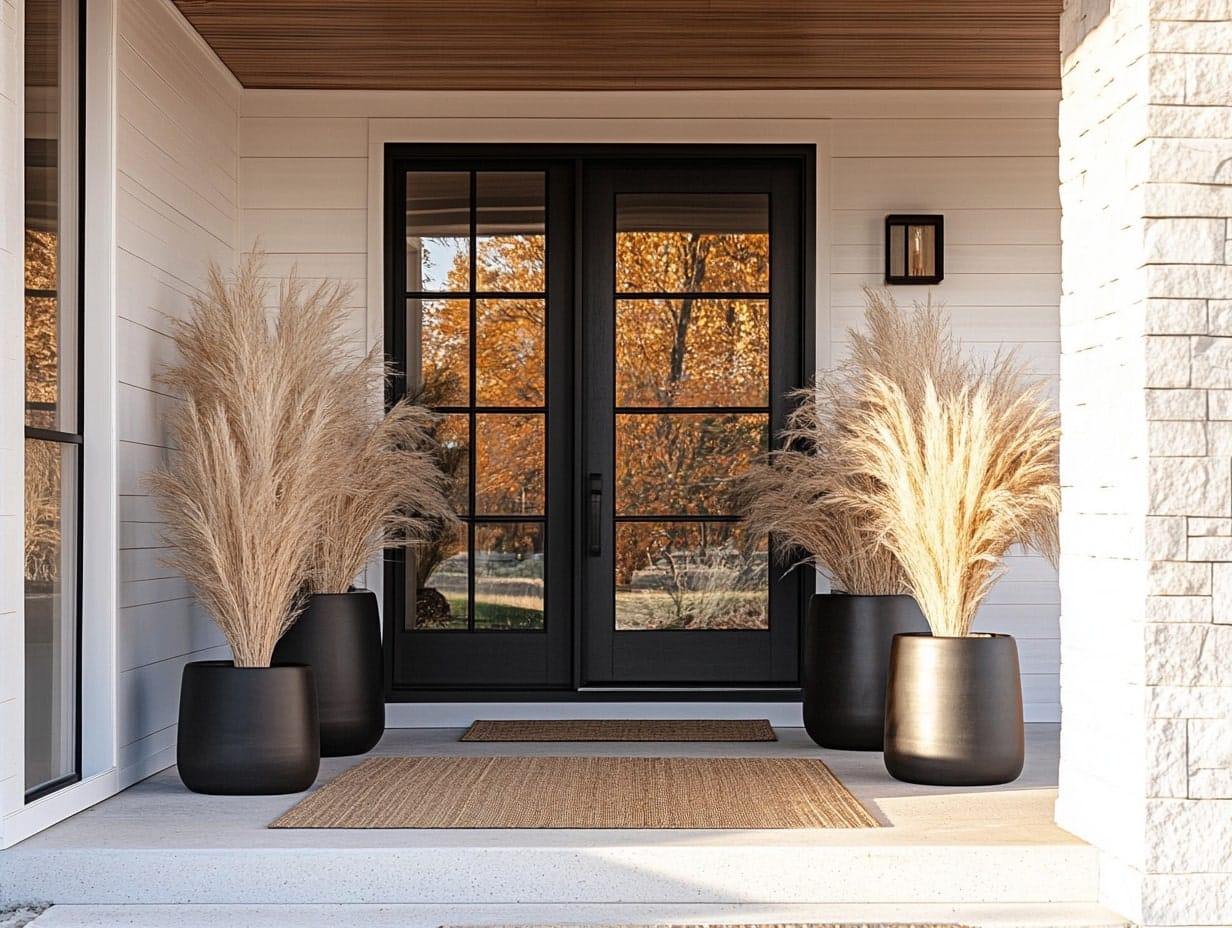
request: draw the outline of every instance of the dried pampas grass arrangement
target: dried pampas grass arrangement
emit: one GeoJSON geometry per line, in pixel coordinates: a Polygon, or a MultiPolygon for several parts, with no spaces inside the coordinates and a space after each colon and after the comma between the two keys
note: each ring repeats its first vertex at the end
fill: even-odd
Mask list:
{"type": "Polygon", "coordinates": [[[385,371],[379,348],[356,359],[343,332],[348,289],[329,282],[310,290],[294,275],[282,287],[276,316],[268,319],[260,255],[248,256],[230,281],[211,266],[205,293],[193,301],[190,317],[170,323],[180,360],[166,368],[161,379],[185,398],[168,419],[176,449],[166,464],[147,479],[168,524],[169,565],[184,575],[230,645],[236,666],[268,667],[275,644],[298,617],[307,591],[344,591],[370,556],[384,544],[414,540],[422,523],[415,506],[436,517],[444,506],[439,472],[424,445],[430,420],[427,412],[404,402],[383,417],[379,394],[385,371]]]}
{"type": "Polygon", "coordinates": [[[828,576],[836,589],[854,595],[895,595],[909,592],[909,584],[899,561],[861,509],[845,501],[863,496],[869,488],[869,477],[850,470],[842,448],[851,435],[846,423],[861,416],[861,387],[867,378],[877,374],[894,380],[908,396],[921,396],[928,378],[951,381],[960,355],[948,334],[940,314],[930,303],[911,313],[903,313],[888,292],[865,289],[865,330],[850,330],[851,352],[844,366],[818,374],[814,384],[790,395],[797,404],[782,435],[784,447],[752,467],[736,484],[735,497],[751,530],[772,533],[780,550],[812,564],[828,576]]]}
{"type": "Polygon", "coordinates": [[[946,390],[926,380],[922,397],[913,398],[898,384],[877,373],[866,379],[860,398],[866,414],[850,422],[851,436],[845,447],[845,463],[869,482],[865,492],[842,498],[875,528],[902,565],[913,593],[935,636],[969,636],[979,604],[1003,571],[1003,558],[1014,545],[1033,547],[1055,560],[1060,493],[1058,478],[1059,418],[1042,397],[1042,384],[1029,382],[1009,358],[999,358],[987,367],[967,366],[965,381],[946,390]]]}
{"type": "Polygon", "coordinates": [[[323,514],[323,527],[313,551],[308,582],[311,593],[345,593],[366,563],[385,548],[429,543],[458,520],[444,494],[447,478],[440,467],[434,434],[435,415],[406,398],[383,413],[380,398],[387,370],[380,347],[375,348],[353,366],[333,371],[326,376],[336,400],[350,411],[351,428],[338,455],[331,458],[337,472],[321,475],[333,489],[323,514]]]}
{"type": "Polygon", "coordinates": [[[275,644],[302,610],[302,590],[311,554],[333,489],[320,478],[337,470],[334,459],[348,431],[343,406],[318,388],[319,377],[336,364],[346,291],[326,284],[309,293],[295,280],[284,289],[273,325],[267,318],[259,255],[246,257],[230,282],[212,265],[204,295],[194,299],[189,317],[171,322],[171,331],[180,359],[162,372],[162,380],[184,396],[168,422],[175,446],[166,464],[150,475],[147,482],[167,522],[167,538],[173,549],[166,561],[191,583],[203,608],[218,625],[231,648],[237,667],[268,667],[275,644]]]}
{"type": "Polygon", "coordinates": [[[904,313],[887,292],[866,289],[865,328],[852,333],[849,361],[794,395],[799,402],[783,434],[785,446],[738,481],[736,493],[752,529],[778,534],[780,542],[829,574],[836,588],[852,594],[872,595],[909,592],[915,597],[936,636],[969,635],[978,605],[1003,571],[1003,558],[1014,545],[1034,548],[1055,561],[1057,549],[1059,417],[1043,397],[1043,383],[1031,380],[1010,354],[983,365],[964,358],[941,311],[930,301],[904,313]]]}

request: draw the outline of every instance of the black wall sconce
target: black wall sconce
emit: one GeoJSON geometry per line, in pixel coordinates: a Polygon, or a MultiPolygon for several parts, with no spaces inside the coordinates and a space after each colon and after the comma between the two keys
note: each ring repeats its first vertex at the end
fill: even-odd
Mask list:
{"type": "Polygon", "coordinates": [[[940,283],[943,278],[943,215],[887,215],[885,221],[885,283],[890,284],[928,285],[940,283]]]}

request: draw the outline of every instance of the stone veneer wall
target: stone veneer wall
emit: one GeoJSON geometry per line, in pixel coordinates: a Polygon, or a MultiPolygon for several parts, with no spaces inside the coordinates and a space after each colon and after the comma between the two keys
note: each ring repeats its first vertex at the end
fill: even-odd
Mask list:
{"type": "Polygon", "coordinates": [[[1059,823],[1102,849],[1101,890],[1104,903],[1147,926],[1232,924],[1232,562],[1232,239],[1232,2],[1221,0],[1067,0],[1062,24],[1063,94],[1060,117],[1063,266],[1061,396],[1063,420],[1062,723],[1059,823]]]}

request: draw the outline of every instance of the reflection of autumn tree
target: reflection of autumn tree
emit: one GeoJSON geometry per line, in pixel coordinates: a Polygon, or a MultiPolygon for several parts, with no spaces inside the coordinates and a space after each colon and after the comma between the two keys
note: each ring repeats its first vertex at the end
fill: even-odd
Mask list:
{"type": "MultiPolygon", "coordinates": [[[[28,580],[48,581],[57,579],[59,572],[60,520],[60,464],[58,447],[49,442],[28,439],[25,443],[24,523],[24,551],[25,575],[28,580]]],[[[58,398],[57,306],[55,297],[27,296],[25,303],[25,343],[27,422],[33,426],[54,427],[56,423],[54,408],[58,398]]],[[[55,234],[27,230],[25,246],[25,286],[29,290],[54,292],[57,287],[55,234]]]]}
{"type": "MultiPolygon", "coordinates": [[[[624,407],[768,407],[769,342],[769,266],[767,234],[722,234],[664,231],[622,231],[616,237],[616,286],[626,297],[617,299],[615,349],[616,403],[624,407]]],[[[476,301],[474,333],[470,331],[471,309],[466,298],[423,301],[423,375],[428,380],[453,371],[459,388],[445,405],[469,405],[471,386],[466,379],[472,349],[475,363],[475,405],[532,408],[544,405],[545,347],[544,256],[542,235],[480,237],[476,259],[477,290],[508,295],[476,301]]],[[[728,514],[723,498],[726,483],[767,445],[768,417],[764,412],[737,414],[720,410],[689,414],[617,414],[616,500],[621,514],[728,514]]],[[[477,513],[543,514],[543,415],[479,413],[474,445],[477,513]]],[[[626,585],[657,556],[652,537],[624,530],[617,539],[617,582],[626,585]]],[[[457,256],[446,278],[451,292],[470,290],[470,271],[465,254],[457,256]]],[[[516,538],[495,539],[494,543],[515,551],[516,538]]],[[[679,569],[684,555],[675,547],[670,554],[679,569]]],[[[456,433],[462,426],[460,415],[449,427],[456,433]]]]}

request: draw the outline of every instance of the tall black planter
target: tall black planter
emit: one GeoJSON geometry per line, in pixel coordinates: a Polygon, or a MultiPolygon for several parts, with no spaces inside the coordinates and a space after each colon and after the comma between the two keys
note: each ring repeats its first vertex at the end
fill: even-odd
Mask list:
{"type": "Polygon", "coordinates": [[[1007,635],[977,635],[959,638],[924,635],[898,635],[892,647],[886,712],[885,765],[890,774],[901,781],[942,786],[970,786],[1006,783],[1019,777],[1024,763],[1024,722],[1018,655],[1015,640],[1007,635]]]}
{"type": "Polygon", "coordinates": [[[926,631],[928,626],[914,599],[908,595],[876,596],[857,596],[842,594],[817,594],[811,600],[804,636],[803,695],[803,720],[809,736],[822,747],[851,750],[881,750],[883,741],[886,686],[891,644],[896,633],[926,631]]]}
{"type": "Polygon", "coordinates": [[[226,661],[210,661],[185,664],[182,676],[177,743],[178,774],[189,789],[199,793],[241,795],[284,794],[306,790],[318,774],[320,758],[316,692],[312,669],[304,665],[243,668],[226,661]]]}
{"type": "Polygon", "coordinates": [[[310,597],[308,607],[275,647],[274,660],[278,663],[304,663],[313,667],[316,675],[319,704],[321,756],[347,756],[367,752],[378,742],[384,731],[385,718],[379,614],[376,596],[371,591],[360,590],[338,594],[317,594],[310,597]]]}

